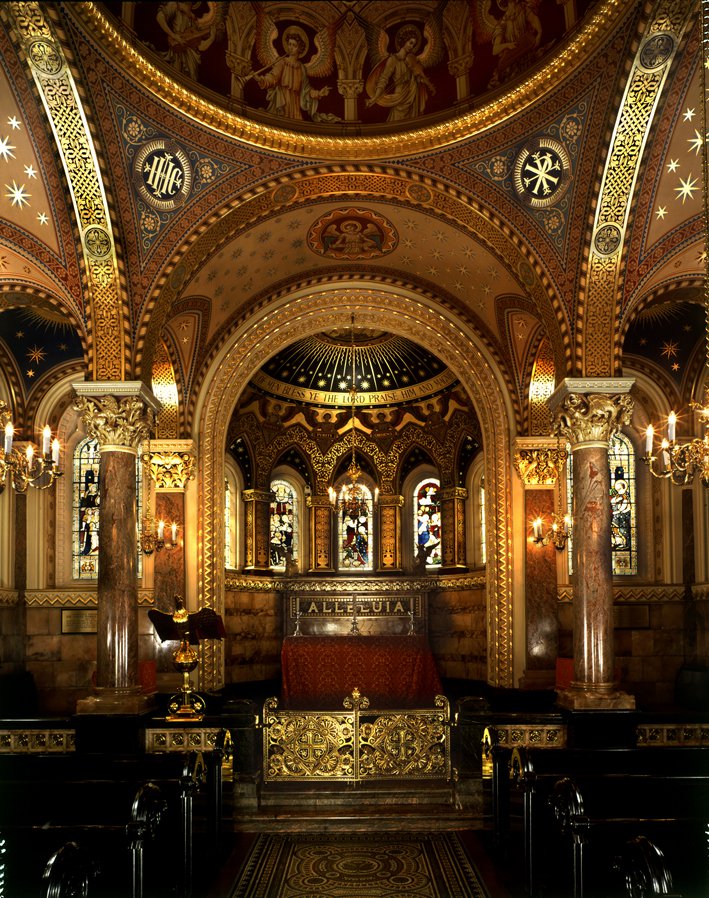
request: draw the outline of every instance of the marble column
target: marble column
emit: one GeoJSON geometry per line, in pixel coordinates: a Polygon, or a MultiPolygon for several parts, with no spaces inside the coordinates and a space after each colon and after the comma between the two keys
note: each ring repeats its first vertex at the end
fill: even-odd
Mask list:
{"type": "Polygon", "coordinates": [[[98,604],[97,625],[97,678],[95,693],[77,703],[77,713],[118,714],[134,714],[147,709],[151,703],[150,697],[142,694],[138,676],[138,612],[136,562],[137,552],[136,462],[139,445],[148,438],[159,404],[142,382],[90,382],[73,384],[76,395],[75,408],[80,413],[87,435],[98,441],[100,450],[99,567],[97,589],[98,604]]]}
{"type": "Polygon", "coordinates": [[[404,496],[393,494],[384,495],[380,494],[378,500],[378,570],[382,572],[401,572],[402,566],[401,518],[404,504],[404,496]]]}
{"type": "Polygon", "coordinates": [[[333,525],[334,515],[332,505],[328,495],[313,495],[308,497],[307,504],[309,510],[310,538],[310,548],[309,573],[334,573],[333,554],[333,525]]]}
{"type": "Polygon", "coordinates": [[[254,574],[265,574],[270,572],[270,508],[273,495],[270,491],[261,489],[249,489],[242,492],[245,509],[244,521],[245,525],[245,557],[244,571],[254,574]]]}
{"type": "Polygon", "coordinates": [[[441,570],[451,572],[467,570],[466,557],[465,520],[465,506],[468,494],[466,488],[456,487],[449,487],[440,489],[438,494],[441,510],[441,545],[442,561],[441,570]]]}
{"type": "Polygon", "coordinates": [[[550,540],[546,545],[534,541],[532,522],[540,517],[546,535],[550,532],[555,515],[559,514],[558,505],[555,501],[555,486],[560,491],[567,451],[559,445],[557,439],[534,436],[518,438],[515,442],[513,465],[523,483],[525,492],[524,518],[526,531],[525,570],[525,668],[521,683],[524,688],[546,688],[555,685],[558,644],[557,549],[550,540]]]}
{"type": "Polygon", "coordinates": [[[614,680],[614,641],[612,579],[610,480],[608,448],[611,437],[631,421],[632,401],[629,391],[634,381],[630,379],[595,379],[567,378],[549,399],[556,432],[571,443],[573,476],[573,613],[574,677],[569,688],[559,693],[558,704],[573,709],[632,709],[635,705],[633,697],[617,690],[614,680]]]}

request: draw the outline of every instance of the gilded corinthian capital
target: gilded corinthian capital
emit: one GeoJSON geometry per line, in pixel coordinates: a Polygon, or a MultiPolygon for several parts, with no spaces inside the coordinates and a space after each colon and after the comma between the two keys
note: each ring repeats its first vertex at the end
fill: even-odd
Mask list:
{"type": "Polygon", "coordinates": [[[554,432],[559,436],[568,439],[572,446],[591,443],[607,445],[611,438],[624,426],[630,424],[634,402],[629,392],[635,380],[627,378],[601,379],[587,379],[567,378],[549,399],[549,405],[552,410],[554,432]]]}
{"type": "Polygon", "coordinates": [[[142,455],[143,463],[149,465],[150,474],[158,490],[165,491],[179,492],[185,489],[189,481],[194,479],[196,475],[196,460],[194,454],[194,440],[151,440],[148,445],[148,450],[142,455]]]}
{"type": "Polygon", "coordinates": [[[77,395],[73,407],[79,412],[88,436],[97,440],[102,450],[121,449],[137,452],[141,443],[148,439],[159,404],[142,382],[87,382],[72,385],[77,395]]]}
{"type": "Polygon", "coordinates": [[[535,436],[527,438],[521,437],[515,441],[513,460],[513,465],[525,486],[552,485],[557,482],[565,465],[567,456],[566,448],[561,446],[557,440],[535,436]]]}

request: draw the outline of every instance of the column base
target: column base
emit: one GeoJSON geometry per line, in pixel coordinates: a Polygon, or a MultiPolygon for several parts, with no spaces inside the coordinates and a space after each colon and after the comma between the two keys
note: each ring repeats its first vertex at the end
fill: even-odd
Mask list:
{"type": "Polygon", "coordinates": [[[635,710],[635,696],[616,690],[612,686],[588,684],[579,684],[572,682],[570,686],[557,692],[557,703],[560,707],[572,710],[635,710]]]}
{"type": "Polygon", "coordinates": [[[104,687],[95,689],[94,694],[78,701],[76,709],[76,714],[141,714],[156,707],[154,694],[146,694],[141,691],[141,687],[125,688],[116,688],[104,687]]]}

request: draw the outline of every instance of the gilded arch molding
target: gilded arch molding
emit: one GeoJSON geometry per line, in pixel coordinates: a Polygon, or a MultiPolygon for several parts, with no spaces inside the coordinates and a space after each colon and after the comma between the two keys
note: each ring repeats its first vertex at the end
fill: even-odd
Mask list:
{"type": "Polygon", "coordinates": [[[660,0],[654,6],[647,28],[634,59],[616,121],[599,193],[590,245],[587,284],[576,317],[578,324],[577,345],[579,369],[586,377],[609,377],[616,373],[620,351],[615,336],[620,313],[619,303],[622,266],[631,203],[652,121],[669,71],[685,32],[695,21],[699,4],[685,0],[660,0]]]}
{"type": "Polygon", "coordinates": [[[570,331],[565,308],[531,247],[490,209],[439,184],[425,182],[404,170],[379,168],[370,171],[348,172],[333,170],[299,172],[254,190],[247,199],[236,198],[232,207],[219,210],[195,232],[192,242],[184,245],[175,253],[171,266],[166,270],[148,305],[151,310],[139,329],[135,352],[136,366],[142,357],[142,377],[149,369],[157,350],[160,334],[174,304],[180,297],[190,272],[196,272],[216,252],[241,233],[273,216],[322,201],[347,203],[353,200],[402,204],[439,218],[469,234],[471,238],[481,242],[510,270],[533,303],[542,320],[552,346],[557,370],[562,373],[570,368],[570,331]]]}
{"type": "Polygon", "coordinates": [[[69,187],[76,218],[75,223],[80,235],[86,282],[87,332],[93,380],[124,380],[128,327],[122,304],[114,236],[98,160],[80,96],[61,43],[44,9],[46,5],[35,2],[11,2],[5,6],[45,110],[61,159],[69,187]]]}
{"type": "MultiPolygon", "coordinates": [[[[311,294],[275,305],[254,316],[232,340],[231,348],[215,361],[204,391],[199,414],[199,507],[201,536],[198,562],[199,604],[223,611],[224,569],[216,560],[223,557],[222,496],[224,477],[224,449],[230,416],[240,394],[253,372],[271,355],[298,338],[332,327],[347,327],[353,310],[374,326],[420,341],[424,336],[430,348],[455,372],[474,403],[480,421],[485,452],[490,552],[487,573],[488,616],[488,679],[497,685],[512,686],[512,569],[511,516],[507,501],[511,491],[510,411],[494,372],[471,336],[433,307],[399,294],[345,288],[311,294]]],[[[223,659],[220,643],[206,649],[202,661],[202,675],[209,686],[217,686],[223,677],[223,659]]]]}

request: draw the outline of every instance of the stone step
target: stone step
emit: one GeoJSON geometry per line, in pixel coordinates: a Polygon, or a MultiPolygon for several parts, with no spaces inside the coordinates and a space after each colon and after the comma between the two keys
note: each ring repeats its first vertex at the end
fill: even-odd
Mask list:
{"type": "Polygon", "coordinates": [[[405,784],[399,784],[389,787],[371,783],[344,783],[340,784],[324,783],[271,783],[261,786],[259,803],[261,807],[283,806],[290,807],[316,807],[336,806],[346,808],[366,804],[372,806],[396,805],[400,806],[443,805],[454,803],[454,793],[452,784],[436,784],[409,781],[405,784]]]}
{"type": "Polygon", "coordinates": [[[437,805],[428,805],[423,808],[409,805],[384,805],[378,804],[347,808],[324,807],[304,808],[295,808],[291,806],[274,806],[248,812],[240,811],[234,815],[230,825],[225,821],[225,826],[235,832],[312,832],[316,833],[339,832],[414,832],[453,831],[467,829],[482,830],[491,828],[490,817],[459,810],[449,804],[437,805]]]}

